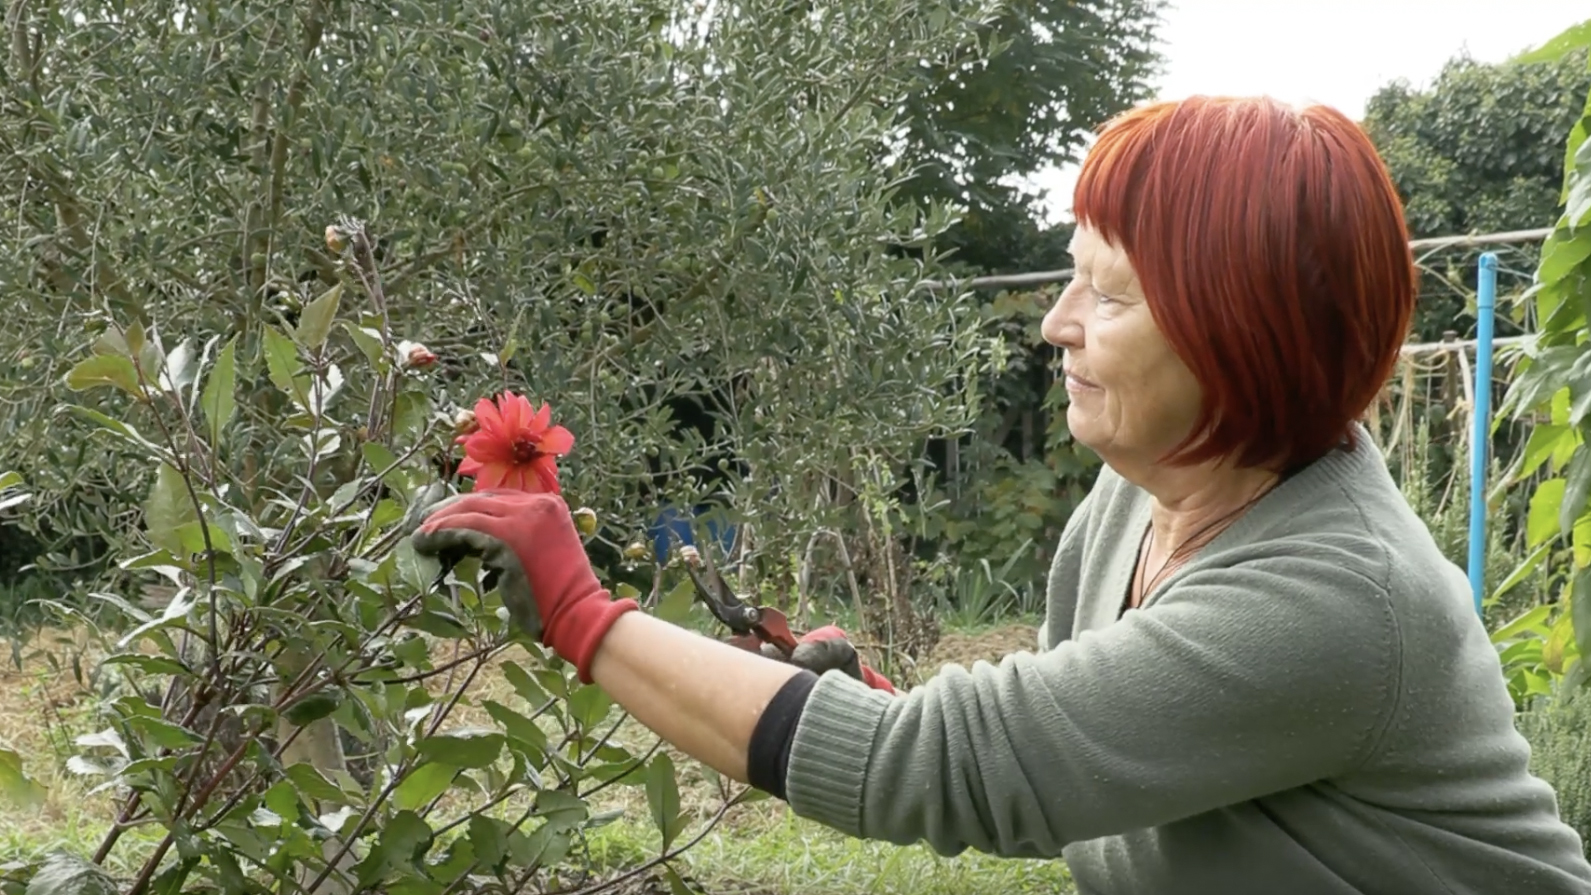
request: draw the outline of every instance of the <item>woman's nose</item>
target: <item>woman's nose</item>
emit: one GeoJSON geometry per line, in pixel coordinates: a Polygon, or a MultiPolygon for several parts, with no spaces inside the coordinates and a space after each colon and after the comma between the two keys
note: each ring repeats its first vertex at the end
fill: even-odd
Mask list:
{"type": "Polygon", "coordinates": [[[1071,349],[1082,347],[1083,330],[1077,315],[1075,297],[1078,291],[1076,281],[1072,281],[1058,296],[1041,321],[1041,335],[1047,343],[1057,347],[1071,349]]]}

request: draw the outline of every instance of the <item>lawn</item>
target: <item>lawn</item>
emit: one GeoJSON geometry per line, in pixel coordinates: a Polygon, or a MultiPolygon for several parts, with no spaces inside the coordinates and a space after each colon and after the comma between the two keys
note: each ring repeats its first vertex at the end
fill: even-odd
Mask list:
{"type": "MultiPolygon", "coordinates": [[[[759,895],[896,895],[961,895],[968,892],[1051,893],[1071,891],[1062,862],[1001,860],[972,852],[946,860],[923,846],[904,847],[853,840],[791,814],[780,801],[766,800],[734,808],[689,851],[677,869],[712,893],[755,893],[759,895]]],[[[22,754],[26,771],[49,788],[45,804],[30,811],[0,804],[0,863],[30,862],[51,851],[65,849],[81,855],[93,854],[113,816],[110,793],[90,794],[93,782],[73,775],[65,768],[76,737],[94,731],[93,694],[75,679],[69,645],[81,640],[67,632],[39,632],[21,651],[21,667],[9,659],[0,671],[0,743],[22,754]]],[[[594,799],[593,811],[623,810],[619,819],[592,832],[578,847],[601,876],[617,875],[657,855],[660,839],[650,820],[644,792],[638,787],[610,787],[594,799]]],[[[1034,636],[1030,625],[1010,624],[947,633],[924,667],[931,669],[946,661],[968,662],[1031,646],[1034,636]]],[[[683,802],[695,819],[681,839],[693,837],[721,803],[717,789],[678,754],[683,802]]],[[[114,874],[128,874],[127,857],[145,851],[137,845],[164,832],[147,826],[128,832],[106,864],[114,874]]],[[[504,698],[508,686],[500,674],[483,673],[470,693],[471,699],[504,698]]],[[[647,749],[655,738],[633,722],[625,722],[617,737],[647,749]]],[[[477,708],[460,706],[455,723],[468,724],[487,720],[477,708]]]]}

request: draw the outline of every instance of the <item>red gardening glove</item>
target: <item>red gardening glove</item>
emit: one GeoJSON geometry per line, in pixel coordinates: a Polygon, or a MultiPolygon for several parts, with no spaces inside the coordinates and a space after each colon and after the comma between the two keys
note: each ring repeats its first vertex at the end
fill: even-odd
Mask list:
{"type": "Polygon", "coordinates": [[[575,666],[580,682],[591,684],[590,665],[601,641],[620,614],[640,608],[633,599],[613,600],[594,574],[567,504],[557,494],[511,491],[485,491],[455,496],[433,508],[412,538],[419,554],[460,558],[466,555],[481,556],[483,566],[498,574],[498,588],[509,611],[521,628],[575,666]]]}
{"type": "Polygon", "coordinates": [[[843,629],[833,625],[829,625],[812,630],[800,637],[798,644],[789,658],[790,663],[819,674],[835,668],[861,680],[870,687],[892,693],[897,692],[888,678],[860,661],[859,655],[843,629]]]}

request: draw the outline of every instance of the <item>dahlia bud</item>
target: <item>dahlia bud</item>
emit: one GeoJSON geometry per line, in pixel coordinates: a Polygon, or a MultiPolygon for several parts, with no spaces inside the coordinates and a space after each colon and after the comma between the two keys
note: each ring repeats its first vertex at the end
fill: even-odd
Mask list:
{"type": "Polygon", "coordinates": [[[479,427],[474,411],[466,408],[459,411],[454,417],[453,424],[455,434],[461,436],[470,435],[478,431],[479,427]]]}
{"type": "Polygon", "coordinates": [[[332,224],[327,226],[325,230],[325,241],[328,248],[334,253],[340,253],[347,245],[347,237],[336,225],[332,224]]]}
{"type": "Polygon", "coordinates": [[[647,554],[647,547],[643,542],[633,542],[626,546],[623,552],[623,556],[628,560],[637,561],[644,558],[647,554]]]}
{"type": "Polygon", "coordinates": [[[577,530],[584,536],[589,537],[595,534],[598,528],[598,518],[596,512],[588,507],[581,507],[572,511],[577,530]]]}
{"type": "Polygon", "coordinates": [[[398,353],[406,368],[415,369],[424,369],[433,366],[439,358],[422,344],[403,340],[398,347],[398,353]]]}

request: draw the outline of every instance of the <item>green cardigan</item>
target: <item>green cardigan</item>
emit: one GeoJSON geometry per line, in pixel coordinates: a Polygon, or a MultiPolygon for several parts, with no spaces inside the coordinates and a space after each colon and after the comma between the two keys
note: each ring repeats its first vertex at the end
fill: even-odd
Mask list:
{"type": "Polygon", "coordinates": [[[1517,732],[1497,654],[1473,608],[1465,575],[1443,556],[1360,427],[1357,450],[1340,449],[1288,479],[1156,589],[1141,608],[1118,617],[1150,510],[1147,495],[1107,469],[1068,523],[1053,563],[1040,650],[966,668],[950,666],[904,696],[891,697],[836,671],[824,675],[811,694],[791,745],[786,794],[793,811],[853,836],[905,844],[923,841],[943,856],[969,849],[1011,857],[1064,858],[1082,895],[1449,893],[1588,895],[1591,875],[1579,836],[1559,819],[1554,790],[1528,772],[1529,745],[1517,732]]]}

